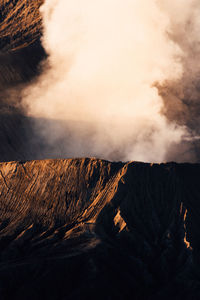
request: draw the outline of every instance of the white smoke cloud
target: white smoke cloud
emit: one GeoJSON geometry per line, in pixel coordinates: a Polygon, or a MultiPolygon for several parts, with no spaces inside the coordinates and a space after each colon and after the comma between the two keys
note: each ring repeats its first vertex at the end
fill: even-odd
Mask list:
{"type": "MultiPolygon", "coordinates": [[[[168,86],[168,92],[174,96],[178,98],[176,102],[180,104],[182,110],[186,111],[183,106],[186,105],[190,115],[190,119],[194,119],[194,116],[190,110],[189,104],[199,105],[200,93],[199,87],[200,83],[199,81],[200,75],[200,6],[200,2],[197,0],[179,0],[173,1],[168,0],[164,1],[158,1],[160,8],[168,14],[170,22],[171,33],[171,37],[179,46],[184,54],[181,59],[183,69],[183,73],[181,77],[181,81],[176,83],[176,94],[170,86],[168,86]]],[[[185,121],[188,121],[186,117],[185,121]]],[[[199,108],[198,113],[199,115],[199,108]]]]}
{"type": "Polygon", "coordinates": [[[31,116],[53,120],[62,120],[84,124],[77,136],[77,128],[70,127],[70,132],[78,137],[69,141],[69,137],[63,129],[55,128],[53,134],[51,128],[40,122],[41,134],[52,144],[60,139],[66,140],[62,155],[87,156],[96,156],[107,159],[132,160],[138,160],[160,162],[164,160],[171,145],[179,144],[186,132],[185,128],[169,122],[161,113],[163,102],[154,83],[158,81],[160,85],[167,80],[176,81],[183,76],[183,68],[182,64],[185,54],[181,48],[174,40],[169,38],[173,26],[183,25],[188,18],[190,4],[196,3],[191,0],[160,1],[152,0],[72,0],[46,0],[41,9],[44,24],[43,45],[49,55],[47,65],[39,79],[24,91],[24,102],[31,116]],[[186,8],[183,12],[176,14],[183,4],[186,8]]]}

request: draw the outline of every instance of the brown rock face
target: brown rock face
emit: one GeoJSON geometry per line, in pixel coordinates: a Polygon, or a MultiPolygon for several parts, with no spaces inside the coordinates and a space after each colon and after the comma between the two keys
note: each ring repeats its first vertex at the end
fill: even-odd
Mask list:
{"type": "MultiPolygon", "coordinates": [[[[34,132],[34,120],[23,115],[23,111],[16,108],[21,101],[20,90],[40,72],[40,63],[46,56],[40,42],[42,26],[39,10],[42,0],[0,0],[0,161],[18,160],[18,162],[10,162],[0,163],[0,300],[17,299],[51,299],[55,300],[86,299],[131,299],[144,300],[179,299],[183,300],[200,299],[200,250],[199,221],[200,207],[199,201],[200,189],[199,181],[200,175],[200,165],[178,164],[173,163],[157,165],[138,163],[112,163],[96,159],[78,159],[56,160],[24,161],[33,158],[61,157],[62,152],[52,152],[34,132]]],[[[61,124],[53,124],[46,120],[47,125],[65,127],[61,124]]],[[[62,142],[58,139],[57,144],[62,146],[62,142]]],[[[72,135],[68,127],[68,136],[72,135]]]]}
{"type": "Polygon", "coordinates": [[[138,163],[115,163],[94,159],[70,159],[66,160],[53,160],[0,163],[0,248],[1,254],[0,267],[1,299],[133,299],[133,294],[136,299],[190,299],[199,295],[200,291],[198,264],[198,237],[197,233],[199,204],[197,199],[199,192],[198,180],[200,173],[200,165],[178,165],[173,163],[158,165],[138,163]],[[183,242],[187,239],[188,243],[183,242]]]}
{"type": "Polygon", "coordinates": [[[34,121],[26,117],[20,108],[21,96],[21,92],[26,84],[40,73],[40,63],[46,56],[40,42],[40,37],[42,33],[42,24],[41,17],[39,13],[39,8],[43,1],[39,0],[0,0],[0,146],[0,161],[4,161],[26,159],[33,159],[41,158],[39,148],[41,149],[41,141],[37,140],[34,132],[33,125],[34,121]]]}
{"type": "Polygon", "coordinates": [[[0,0],[0,38],[1,36],[0,44],[0,48],[4,51],[9,50],[15,50],[20,48],[25,47],[35,42],[41,35],[41,28],[42,24],[41,17],[39,13],[39,8],[43,1],[44,0],[36,0],[32,1],[28,0],[0,0]]]}
{"type": "Polygon", "coordinates": [[[6,98],[2,94],[1,90],[16,85],[24,83],[32,79],[39,72],[38,65],[45,56],[45,53],[40,43],[40,39],[42,32],[42,23],[41,16],[38,9],[43,2],[43,0],[36,0],[32,1],[26,0],[0,0],[0,98],[6,98]]]}

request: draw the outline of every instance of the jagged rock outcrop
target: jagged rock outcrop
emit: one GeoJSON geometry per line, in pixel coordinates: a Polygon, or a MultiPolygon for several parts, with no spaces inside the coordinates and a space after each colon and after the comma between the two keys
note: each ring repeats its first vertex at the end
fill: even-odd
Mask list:
{"type": "Polygon", "coordinates": [[[150,299],[189,299],[200,296],[200,282],[198,267],[198,216],[198,203],[197,198],[199,193],[198,180],[200,172],[200,165],[155,164],[153,165],[141,163],[115,163],[94,159],[70,159],[66,160],[53,160],[0,163],[0,216],[1,220],[0,235],[0,294],[2,299],[150,299]]]}

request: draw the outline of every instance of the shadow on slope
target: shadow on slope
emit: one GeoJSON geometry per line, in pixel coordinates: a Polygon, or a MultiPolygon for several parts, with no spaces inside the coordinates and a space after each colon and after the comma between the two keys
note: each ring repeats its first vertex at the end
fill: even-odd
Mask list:
{"type": "MultiPolygon", "coordinates": [[[[153,165],[140,163],[114,163],[93,159],[72,159],[70,160],[56,160],[4,163],[0,164],[0,199],[1,225],[0,238],[1,260],[0,264],[1,298],[7,299],[93,299],[191,299],[200,296],[200,286],[197,263],[193,264],[194,241],[192,243],[193,249],[188,247],[184,241],[186,233],[186,227],[191,228],[190,214],[185,224],[186,207],[189,215],[191,202],[194,208],[198,206],[192,195],[188,198],[184,192],[189,191],[192,183],[193,173],[190,174],[190,168],[194,168],[196,173],[200,174],[200,165],[192,166],[172,164],[153,165]],[[186,176],[190,176],[190,181],[185,182],[186,176]]],[[[186,238],[198,240],[193,228],[186,238]]]]}

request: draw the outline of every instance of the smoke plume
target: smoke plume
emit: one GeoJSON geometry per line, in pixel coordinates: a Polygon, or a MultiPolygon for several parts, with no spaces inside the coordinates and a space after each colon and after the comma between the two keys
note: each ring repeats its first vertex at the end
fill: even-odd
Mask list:
{"type": "MultiPolygon", "coordinates": [[[[200,4],[195,0],[147,0],[73,0],[46,0],[41,9],[44,29],[42,43],[48,55],[42,75],[30,86],[24,90],[24,103],[29,115],[36,117],[38,121],[36,125],[41,137],[46,140],[52,150],[52,155],[56,155],[58,148],[62,156],[94,156],[112,160],[136,160],[160,162],[168,159],[174,151],[181,148],[184,140],[192,140],[191,131],[185,116],[180,117],[180,111],[183,104],[182,98],[191,98],[191,90],[186,88],[189,86],[196,91],[195,98],[199,95],[198,88],[192,87],[195,83],[194,79],[199,73],[198,65],[200,61],[198,55],[199,39],[196,38],[200,24],[197,14],[200,4]]],[[[179,156],[176,151],[175,157],[179,156]]]]}

